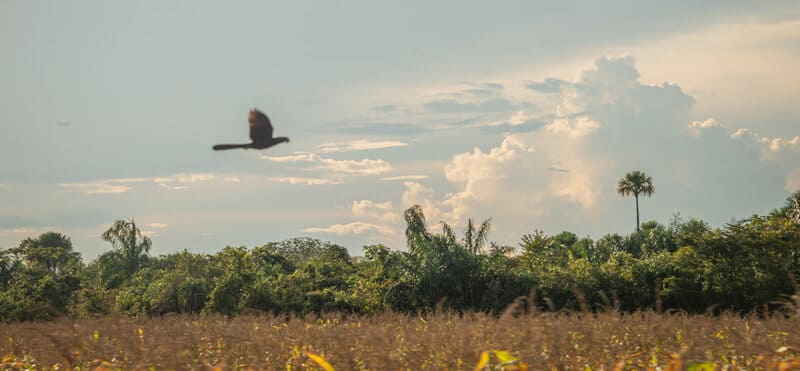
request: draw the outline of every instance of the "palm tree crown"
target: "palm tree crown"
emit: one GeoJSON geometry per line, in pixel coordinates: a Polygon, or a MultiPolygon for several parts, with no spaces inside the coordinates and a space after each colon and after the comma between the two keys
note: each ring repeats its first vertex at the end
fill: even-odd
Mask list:
{"type": "Polygon", "coordinates": [[[641,194],[650,196],[654,193],[655,189],[652,183],[652,178],[641,171],[633,171],[628,173],[621,179],[619,181],[617,190],[620,195],[625,196],[632,194],[637,197],[641,194]]]}
{"type": "MultiPolygon", "coordinates": [[[[477,254],[481,251],[488,239],[488,234],[491,229],[491,218],[484,221],[477,229],[471,218],[469,218],[467,227],[464,234],[463,241],[463,247],[473,254],[477,254]]],[[[457,240],[455,233],[450,225],[443,221],[441,221],[443,231],[442,235],[450,241],[455,243],[457,240]]]]}
{"type": "Polygon", "coordinates": [[[643,195],[650,196],[654,193],[655,189],[652,183],[652,179],[643,172],[637,170],[627,173],[623,178],[619,180],[617,190],[620,195],[625,196],[633,194],[636,200],[636,226],[638,232],[639,230],[639,218],[638,195],[643,195]]]}

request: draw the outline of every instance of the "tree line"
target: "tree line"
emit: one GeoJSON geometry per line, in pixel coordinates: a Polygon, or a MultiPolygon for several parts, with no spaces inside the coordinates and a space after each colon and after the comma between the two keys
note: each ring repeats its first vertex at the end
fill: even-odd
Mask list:
{"type": "Polygon", "coordinates": [[[111,314],[158,315],[169,313],[222,313],[227,315],[264,312],[304,314],[337,311],[365,314],[387,310],[416,311],[440,307],[454,310],[500,312],[523,296],[527,304],[547,309],[591,309],[614,308],[621,310],[672,309],[690,312],[768,310],[796,291],[794,277],[800,277],[800,190],[789,197],[783,206],[766,215],[756,215],[713,228],[701,220],[674,217],[667,225],[648,220],[629,235],[607,234],[595,240],[566,231],[552,235],[539,230],[523,236],[514,247],[489,242],[490,220],[478,224],[469,219],[462,235],[443,222],[440,231],[430,231],[421,207],[415,206],[405,211],[407,247],[403,251],[378,244],[363,247],[363,256],[353,258],[343,246],[306,237],[287,239],[252,248],[228,246],[213,255],[183,251],[160,256],[150,256],[151,240],[143,235],[133,220],[118,220],[101,236],[112,248],[85,265],[68,236],[52,231],[24,240],[16,247],[0,251],[0,321],[49,319],[58,316],[95,316],[111,314]]]}

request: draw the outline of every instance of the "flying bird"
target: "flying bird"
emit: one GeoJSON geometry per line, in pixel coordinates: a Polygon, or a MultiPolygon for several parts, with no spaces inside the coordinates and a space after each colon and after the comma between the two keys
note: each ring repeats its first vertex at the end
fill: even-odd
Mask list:
{"type": "Polygon", "coordinates": [[[253,109],[249,113],[248,121],[249,125],[251,143],[243,144],[220,144],[212,146],[214,150],[224,150],[240,148],[249,149],[264,149],[269,148],[277,144],[285,142],[289,142],[289,138],[285,137],[273,137],[273,128],[268,117],[263,113],[257,109],[253,109]]]}

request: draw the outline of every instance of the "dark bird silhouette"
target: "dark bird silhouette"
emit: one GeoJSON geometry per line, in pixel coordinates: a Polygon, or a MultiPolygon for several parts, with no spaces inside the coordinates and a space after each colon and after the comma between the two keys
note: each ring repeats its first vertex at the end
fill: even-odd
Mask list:
{"type": "Polygon", "coordinates": [[[249,149],[264,149],[269,148],[277,144],[285,142],[289,142],[289,138],[285,137],[273,137],[273,128],[269,119],[265,114],[256,109],[252,109],[249,113],[248,121],[249,125],[251,143],[245,144],[220,144],[212,146],[214,150],[224,150],[240,148],[249,149]]]}

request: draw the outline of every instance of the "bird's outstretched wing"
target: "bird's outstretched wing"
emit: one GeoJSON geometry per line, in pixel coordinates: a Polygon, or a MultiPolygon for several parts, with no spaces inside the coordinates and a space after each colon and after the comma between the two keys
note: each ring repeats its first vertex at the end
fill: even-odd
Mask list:
{"type": "Polygon", "coordinates": [[[272,140],[273,132],[273,128],[269,119],[265,114],[258,110],[254,109],[250,111],[248,120],[250,127],[250,138],[254,143],[259,142],[267,142],[272,140]]]}
{"type": "Polygon", "coordinates": [[[225,150],[241,148],[250,148],[251,144],[249,143],[247,144],[221,144],[215,145],[213,146],[213,150],[225,150]]]}

